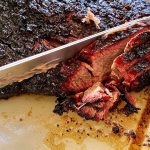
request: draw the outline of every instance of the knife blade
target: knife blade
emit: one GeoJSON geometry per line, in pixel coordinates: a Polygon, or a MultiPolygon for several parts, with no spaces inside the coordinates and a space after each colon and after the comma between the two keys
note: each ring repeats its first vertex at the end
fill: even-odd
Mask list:
{"type": "Polygon", "coordinates": [[[72,57],[79,51],[83,48],[96,40],[97,40],[97,38],[111,34],[133,26],[134,25],[141,22],[150,20],[150,16],[146,17],[145,17],[131,21],[115,27],[109,29],[90,36],[84,38],[67,44],[50,50],[31,56],[17,61],[0,67],[0,87],[4,87],[5,86],[13,83],[14,82],[19,82],[32,76],[35,74],[45,71],[53,67],[58,63],[72,57]]]}

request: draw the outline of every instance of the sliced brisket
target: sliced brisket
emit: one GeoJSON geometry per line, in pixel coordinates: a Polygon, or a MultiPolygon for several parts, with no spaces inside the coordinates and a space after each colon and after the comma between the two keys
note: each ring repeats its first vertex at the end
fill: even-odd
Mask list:
{"type": "MultiPolygon", "coordinates": [[[[74,111],[88,119],[100,120],[105,118],[110,110],[115,106],[120,99],[120,91],[124,92],[126,99],[130,99],[130,104],[135,105],[135,101],[124,86],[128,86],[132,89],[137,89],[142,88],[149,83],[150,74],[149,61],[149,32],[145,32],[149,29],[148,25],[145,27],[139,25],[130,29],[109,35],[106,39],[103,37],[82,50],[74,57],[58,64],[55,68],[49,70],[45,73],[36,74],[32,77],[21,82],[18,82],[0,89],[0,98],[8,98],[8,97],[24,93],[29,93],[49,95],[53,95],[58,96],[58,103],[55,108],[54,112],[61,114],[70,110],[74,111]],[[118,91],[118,86],[112,83],[106,82],[111,71],[111,66],[115,58],[123,52],[125,47],[125,53],[118,57],[115,61],[113,67],[113,74],[118,77],[120,81],[125,80],[118,91]],[[118,59],[123,59],[119,66],[117,62],[118,59]],[[139,39],[138,41],[136,35],[140,35],[139,39]],[[103,81],[103,85],[99,83],[103,81]]],[[[16,0],[9,1],[5,0],[0,2],[0,22],[0,66],[32,55],[40,52],[45,51],[95,33],[126,22],[127,21],[150,15],[150,4],[143,0],[127,1],[117,0],[87,1],[81,0],[69,1],[55,1],[47,0],[43,1],[31,0],[32,1],[24,0],[20,1],[16,0]],[[91,10],[98,19],[100,19],[100,29],[96,29],[94,23],[90,21],[90,24],[83,23],[82,20],[86,14],[87,7],[91,7],[91,10]]]]}
{"type": "MultiPolygon", "coordinates": [[[[149,74],[150,68],[150,36],[149,27],[135,35],[129,40],[125,48],[125,52],[116,58],[113,63],[112,68],[112,76],[113,80],[109,81],[109,80],[103,85],[98,82],[93,84],[94,85],[83,92],[81,92],[70,98],[65,99],[56,106],[54,112],[59,112],[58,105],[62,107],[66,111],[72,110],[77,112],[78,114],[87,119],[93,119],[98,121],[102,119],[105,119],[108,113],[115,105],[120,99],[124,100],[134,108],[137,110],[136,103],[136,99],[130,94],[128,90],[136,90],[150,84],[150,78],[149,74]]],[[[96,60],[96,58],[100,60],[95,62],[97,64],[104,60],[104,65],[105,63],[105,56],[101,57],[97,52],[97,57],[91,61],[90,57],[91,58],[94,54],[93,50],[90,54],[91,45],[88,48],[81,51],[83,57],[83,51],[89,63],[96,60]]],[[[111,58],[107,51],[108,47],[104,48],[107,55],[106,60],[109,60],[108,55],[111,58]]],[[[103,72],[106,77],[105,68],[100,70],[105,72],[103,72]]],[[[102,80],[100,79],[97,81],[103,82],[104,78],[102,80]]],[[[116,52],[116,50],[119,46],[112,52],[116,52]]],[[[114,45],[111,45],[110,50],[114,45]]],[[[100,77],[99,73],[97,77],[100,77]]],[[[91,65],[93,70],[94,67],[91,65]]],[[[101,68],[102,64],[100,63],[101,68]]]]}
{"type": "Polygon", "coordinates": [[[127,87],[132,90],[138,90],[146,85],[150,84],[150,79],[149,75],[150,69],[150,29],[149,31],[141,33],[129,42],[125,50],[125,52],[114,60],[114,64],[112,66],[112,71],[113,69],[112,75],[115,76],[120,79],[124,81],[123,82],[126,86],[127,87]]]}
{"type": "Polygon", "coordinates": [[[137,29],[134,31],[135,33],[121,40],[109,39],[111,38],[105,39],[101,39],[93,43],[87,47],[85,48],[78,54],[73,58],[69,59],[64,62],[62,62],[54,68],[47,71],[47,73],[43,73],[36,75],[35,75],[29,79],[23,81],[19,83],[15,83],[15,93],[13,89],[14,86],[9,85],[1,89],[0,90],[0,98],[5,98],[5,96],[7,97],[9,93],[8,89],[12,89],[10,91],[10,95],[14,94],[15,95],[17,94],[17,85],[18,87],[18,91],[25,93],[43,94],[54,95],[61,97],[66,97],[64,96],[69,95],[77,93],[85,90],[93,84],[94,82],[101,81],[105,80],[111,72],[111,65],[116,57],[123,52],[124,49],[126,44],[131,38],[140,33],[148,29],[149,28],[145,27],[139,30],[137,29]],[[6,88],[6,93],[5,91],[6,88]]]}

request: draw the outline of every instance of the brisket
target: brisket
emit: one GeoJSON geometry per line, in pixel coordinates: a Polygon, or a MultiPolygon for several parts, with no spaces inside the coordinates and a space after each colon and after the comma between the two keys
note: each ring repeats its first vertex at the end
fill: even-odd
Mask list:
{"type": "Polygon", "coordinates": [[[67,60],[57,65],[56,68],[51,69],[46,72],[48,73],[43,73],[35,75],[32,77],[19,83],[15,83],[14,82],[15,86],[12,84],[0,89],[0,98],[6,98],[9,94],[9,92],[11,96],[12,94],[16,95],[22,93],[44,94],[49,95],[55,95],[59,97],[66,97],[66,95],[71,95],[85,90],[96,82],[105,80],[109,75],[111,71],[111,65],[116,57],[123,52],[124,49],[127,42],[133,37],[138,34],[147,30],[149,28],[145,27],[141,29],[140,30],[136,29],[134,34],[120,40],[103,39],[101,39],[93,43],[87,47],[85,48],[73,58],[67,60]],[[18,90],[20,92],[17,92],[17,88],[18,90]],[[15,90],[12,89],[15,87],[15,90]],[[103,43],[104,41],[105,45],[103,43]]]}
{"type": "MultiPolygon", "coordinates": [[[[141,24],[124,31],[118,32],[108,36],[109,37],[102,37],[93,43],[81,50],[76,56],[58,64],[55,68],[50,69],[45,73],[37,74],[28,79],[8,85],[0,89],[0,98],[6,98],[19,94],[28,93],[50,95],[58,96],[58,103],[53,111],[61,114],[70,110],[74,111],[87,119],[91,119],[96,120],[105,119],[109,111],[118,103],[121,98],[122,92],[131,105],[135,106],[135,99],[128,93],[128,89],[140,89],[149,84],[150,75],[149,38],[149,25],[141,24]],[[111,66],[114,60],[113,69],[114,85],[110,80],[111,66]],[[118,59],[124,60],[118,65],[117,61],[118,59]],[[116,76],[119,77],[116,81],[116,76]]],[[[137,18],[150,15],[150,4],[143,0],[126,1],[118,0],[103,0],[101,1],[97,0],[87,1],[81,0],[69,1],[65,0],[61,1],[39,0],[30,0],[32,1],[24,0],[20,1],[16,0],[9,1],[5,0],[0,2],[1,11],[0,16],[1,25],[0,32],[0,66],[24,58],[62,45],[109,28],[137,18]],[[88,24],[82,22],[82,20],[85,16],[88,7],[90,7],[95,16],[100,20],[99,29],[97,29],[92,21],[88,24]]]]}

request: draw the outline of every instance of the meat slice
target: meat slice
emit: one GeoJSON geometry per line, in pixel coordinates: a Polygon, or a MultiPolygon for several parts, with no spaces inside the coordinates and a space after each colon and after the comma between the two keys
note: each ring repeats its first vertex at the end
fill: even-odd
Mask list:
{"type": "Polygon", "coordinates": [[[145,86],[143,85],[148,85],[150,82],[149,72],[150,70],[150,30],[148,31],[147,31],[137,35],[137,36],[130,40],[130,42],[128,43],[124,53],[116,58],[112,66],[112,76],[120,80],[123,80],[123,84],[131,90],[138,90],[145,86]],[[147,83],[144,81],[148,81],[147,83]],[[142,86],[140,85],[141,83],[142,85],[142,86]]]}

